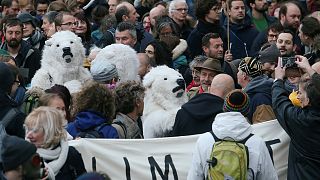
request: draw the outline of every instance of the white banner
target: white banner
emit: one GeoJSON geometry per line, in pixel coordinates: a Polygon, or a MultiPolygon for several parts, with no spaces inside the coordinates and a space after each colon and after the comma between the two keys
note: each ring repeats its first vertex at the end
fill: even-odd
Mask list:
{"type": "MultiPolygon", "coordinates": [[[[159,179],[182,180],[186,179],[187,175],[192,159],[192,151],[199,135],[193,135],[195,136],[190,136],[150,139],[135,140],[117,139],[83,139],[72,141],[71,140],[70,145],[74,146],[82,155],[87,171],[92,171],[92,158],[95,157],[96,161],[96,170],[98,171],[107,173],[113,180],[120,180],[124,179],[129,180],[154,180],[159,179]]],[[[271,145],[274,163],[279,175],[279,179],[284,180],[286,179],[287,160],[289,139],[276,120],[253,125],[255,134],[259,135],[271,145]]]]}

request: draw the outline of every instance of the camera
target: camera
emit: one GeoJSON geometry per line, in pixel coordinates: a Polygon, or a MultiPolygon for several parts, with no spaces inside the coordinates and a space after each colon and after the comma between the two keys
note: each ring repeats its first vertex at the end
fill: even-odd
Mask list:
{"type": "Polygon", "coordinates": [[[296,57],[282,57],[282,66],[285,67],[297,67],[297,64],[295,63],[296,59],[296,57]]]}

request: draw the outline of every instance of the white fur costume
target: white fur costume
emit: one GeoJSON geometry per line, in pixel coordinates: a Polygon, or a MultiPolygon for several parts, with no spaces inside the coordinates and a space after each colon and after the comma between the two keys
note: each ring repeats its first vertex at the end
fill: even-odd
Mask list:
{"type": "Polygon", "coordinates": [[[144,99],[144,109],[142,118],[143,124],[143,129],[144,137],[147,138],[162,137],[167,135],[171,131],[174,124],[176,113],[187,100],[185,89],[185,82],[181,74],[174,70],[166,66],[159,66],[154,68],[144,77],[143,84],[146,89],[146,93],[144,99]]]}
{"type": "Polygon", "coordinates": [[[69,31],[62,31],[54,34],[50,39],[45,42],[45,46],[43,52],[41,63],[41,67],[36,73],[33,78],[31,82],[31,87],[39,87],[43,89],[47,89],[51,87],[56,84],[65,85],[69,89],[71,93],[79,91],[85,80],[92,79],[90,72],[82,66],[85,56],[85,49],[81,41],[81,38],[69,31]]]}
{"type": "Polygon", "coordinates": [[[126,45],[120,44],[112,44],[100,50],[96,57],[92,62],[93,65],[96,61],[107,61],[110,63],[115,65],[120,79],[119,83],[122,82],[126,82],[124,81],[131,80],[140,81],[140,79],[138,75],[139,61],[136,53],[135,50],[130,47],[126,45]]]}

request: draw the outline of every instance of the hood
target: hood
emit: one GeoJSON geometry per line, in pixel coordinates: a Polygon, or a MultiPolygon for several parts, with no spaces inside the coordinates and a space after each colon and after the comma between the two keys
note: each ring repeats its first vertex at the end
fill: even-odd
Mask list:
{"type": "Polygon", "coordinates": [[[267,76],[266,75],[263,75],[253,78],[245,88],[244,91],[249,94],[262,93],[270,94],[271,96],[271,88],[273,84],[273,80],[267,76]]]}
{"type": "MultiPolygon", "coordinates": [[[[254,26],[252,25],[250,17],[247,15],[245,15],[244,22],[241,24],[235,24],[230,22],[230,28],[234,31],[236,31],[248,28],[249,26],[252,27],[254,26]]],[[[224,26],[227,27],[228,22],[227,17],[224,22],[224,26]]]]}
{"type": "Polygon", "coordinates": [[[181,110],[186,112],[186,114],[196,120],[201,121],[205,121],[212,117],[214,115],[218,113],[222,112],[223,103],[223,99],[217,96],[207,93],[203,93],[198,95],[197,95],[191,99],[185,104],[182,106],[181,110]]]}
{"type": "Polygon", "coordinates": [[[173,61],[175,59],[184,53],[188,46],[186,41],[184,39],[180,39],[180,42],[172,51],[173,56],[172,57],[173,61]]]}
{"type": "Polygon", "coordinates": [[[214,121],[212,125],[212,130],[216,136],[220,139],[225,139],[223,138],[229,137],[237,141],[240,141],[247,137],[251,132],[252,134],[252,128],[245,117],[240,113],[238,112],[224,112],[226,113],[221,113],[216,116],[214,121]]]}
{"type": "Polygon", "coordinates": [[[220,22],[215,23],[211,23],[203,21],[204,20],[199,20],[197,25],[197,29],[201,32],[205,34],[210,33],[208,32],[217,33],[221,33],[222,31],[222,29],[219,23],[220,22]]]}
{"type": "Polygon", "coordinates": [[[89,129],[93,127],[95,127],[105,122],[107,122],[107,119],[103,118],[103,117],[100,113],[93,111],[84,111],[80,112],[76,115],[74,123],[75,123],[75,127],[80,130],[84,130],[89,129]]]}

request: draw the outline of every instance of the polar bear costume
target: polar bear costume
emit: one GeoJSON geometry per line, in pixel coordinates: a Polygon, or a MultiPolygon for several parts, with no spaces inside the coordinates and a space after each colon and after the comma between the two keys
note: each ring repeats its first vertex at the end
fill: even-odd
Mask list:
{"type": "Polygon", "coordinates": [[[131,46],[120,44],[112,44],[100,50],[100,51],[96,56],[96,58],[92,61],[92,65],[98,61],[107,61],[110,63],[115,65],[120,79],[119,83],[129,80],[141,81],[138,75],[138,70],[140,62],[139,61],[135,50],[130,47],[131,46]]]}
{"type": "Polygon", "coordinates": [[[144,138],[148,138],[163,137],[168,135],[172,130],[174,123],[176,114],[183,104],[187,102],[187,98],[185,90],[185,81],[180,73],[166,66],[157,66],[159,67],[152,68],[149,73],[146,74],[143,80],[143,84],[146,89],[144,100],[144,109],[142,118],[144,138]]]}
{"type": "Polygon", "coordinates": [[[90,72],[82,66],[85,58],[85,49],[81,41],[81,38],[75,34],[69,31],[62,31],[54,34],[50,39],[45,42],[45,46],[43,52],[41,63],[41,67],[36,73],[33,78],[31,82],[31,87],[39,87],[43,89],[47,89],[51,87],[56,84],[63,85],[67,87],[71,93],[77,92],[81,87],[83,83],[87,80],[92,79],[90,72]]]}

